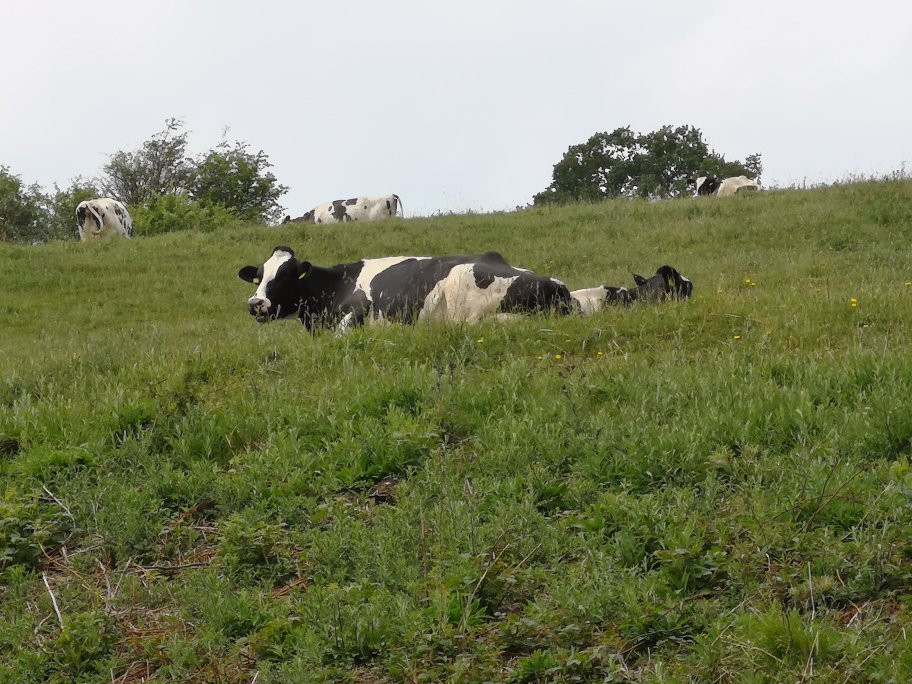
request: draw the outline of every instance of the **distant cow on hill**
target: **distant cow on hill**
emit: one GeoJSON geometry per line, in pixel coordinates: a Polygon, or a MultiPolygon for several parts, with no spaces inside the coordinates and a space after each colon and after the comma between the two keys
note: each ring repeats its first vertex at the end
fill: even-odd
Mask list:
{"type": "Polygon", "coordinates": [[[711,175],[697,178],[694,182],[696,196],[707,196],[711,195],[720,196],[728,196],[743,192],[757,191],[760,187],[759,183],[743,175],[742,176],[732,177],[721,180],[714,176],[711,175]]]}
{"type": "Polygon", "coordinates": [[[401,201],[398,195],[392,194],[378,197],[358,197],[349,199],[332,201],[321,204],[297,218],[285,217],[282,223],[336,223],[350,221],[367,221],[393,217],[401,214],[404,218],[404,212],[401,201]]]}
{"type": "Polygon", "coordinates": [[[237,272],[240,278],[257,286],[256,292],[247,301],[249,313],[260,323],[296,315],[310,331],[320,327],[335,327],[340,333],[362,323],[388,320],[411,323],[421,320],[436,320],[448,322],[475,322],[487,315],[543,312],[570,313],[593,313],[614,302],[627,302],[642,299],[686,298],[693,291],[690,282],[671,267],[662,267],[653,278],[638,280],[635,289],[601,287],[571,292],[561,280],[539,276],[531,271],[511,266],[495,251],[477,256],[414,257],[404,256],[369,259],[324,268],[297,259],[292,248],[278,245],[262,267],[247,265],[237,272]]]}
{"type": "Polygon", "coordinates": [[[124,204],[111,198],[98,198],[78,203],[76,210],[77,226],[76,235],[83,241],[96,240],[118,235],[128,238],[133,238],[133,222],[124,204]]]}

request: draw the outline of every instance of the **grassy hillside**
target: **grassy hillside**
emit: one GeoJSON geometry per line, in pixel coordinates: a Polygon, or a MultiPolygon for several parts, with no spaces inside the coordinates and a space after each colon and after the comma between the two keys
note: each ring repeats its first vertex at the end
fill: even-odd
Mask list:
{"type": "Polygon", "coordinates": [[[896,182],[695,201],[621,202],[504,214],[162,236],[101,244],[60,243],[0,249],[0,681],[361,681],[800,681],[908,681],[912,663],[912,346],[912,183],[896,182]],[[301,257],[326,265],[365,256],[501,251],[510,262],[563,278],[572,287],[630,283],[630,270],[648,274],[668,262],[693,280],[696,294],[689,302],[611,310],[591,318],[531,318],[508,324],[367,328],[343,337],[307,334],[296,321],[257,326],[245,310],[252,287],[235,276],[240,265],[262,263],[276,244],[291,244],[301,257]]]}

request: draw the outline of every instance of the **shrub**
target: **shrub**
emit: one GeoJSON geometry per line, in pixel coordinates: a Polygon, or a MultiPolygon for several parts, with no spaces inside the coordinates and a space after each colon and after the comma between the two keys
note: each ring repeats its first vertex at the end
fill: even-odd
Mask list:
{"type": "Polygon", "coordinates": [[[129,208],[134,224],[135,234],[145,236],[185,230],[208,232],[227,225],[236,225],[240,223],[236,215],[233,211],[217,205],[202,206],[192,201],[185,195],[166,194],[155,196],[144,203],[129,208]]]}

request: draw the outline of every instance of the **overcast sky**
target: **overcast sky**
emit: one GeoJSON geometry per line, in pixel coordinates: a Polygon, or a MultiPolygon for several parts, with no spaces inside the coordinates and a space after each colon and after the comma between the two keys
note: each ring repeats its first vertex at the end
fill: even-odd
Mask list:
{"type": "Polygon", "coordinates": [[[883,174],[912,163],[912,4],[909,0],[720,2],[555,0],[421,0],[290,2],[215,0],[65,0],[5,2],[0,27],[0,163],[30,183],[67,185],[74,175],[95,176],[112,152],[135,149],[174,116],[185,120],[194,154],[218,144],[223,132],[269,154],[278,180],[291,188],[282,202],[294,216],[325,200],[398,192],[408,214],[448,211],[512,209],[549,185],[552,167],[570,145],[626,124],[643,133],[666,124],[697,126],[710,146],[732,160],[760,151],[766,184],[826,182],[852,174],[883,174]]]}

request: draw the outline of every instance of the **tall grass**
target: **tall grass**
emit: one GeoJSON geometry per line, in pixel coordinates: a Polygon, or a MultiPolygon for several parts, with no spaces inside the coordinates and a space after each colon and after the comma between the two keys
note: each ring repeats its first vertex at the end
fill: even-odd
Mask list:
{"type": "Polygon", "coordinates": [[[626,202],[373,223],[187,233],[94,244],[62,242],[39,247],[0,247],[0,492],[0,678],[17,681],[245,681],[669,681],[753,680],[905,681],[912,666],[906,635],[910,617],[912,397],[912,185],[907,180],[696,201],[626,202]],[[278,243],[317,263],[331,264],[364,256],[501,251],[510,262],[560,277],[572,287],[630,283],[630,276],[670,262],[696,283],[690,302],[610,310],[591,318],[530,318],[507,324],[364,328],[343,337],[307,334],[296,321],[257,326],[244,311],[251,287],[235,277],[239,266],[264,260],[278,243]]]}

